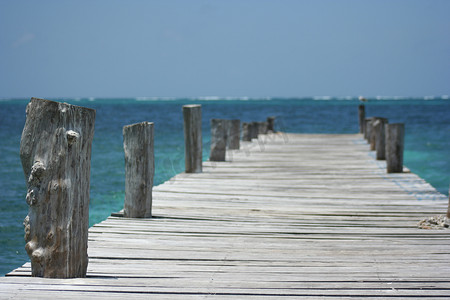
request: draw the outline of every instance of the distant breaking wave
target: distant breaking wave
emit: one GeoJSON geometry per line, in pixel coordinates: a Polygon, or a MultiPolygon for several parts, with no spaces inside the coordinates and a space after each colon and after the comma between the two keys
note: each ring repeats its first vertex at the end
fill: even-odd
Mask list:
{"type": "MultiPolygon", "coordinates": [[[[359,96],[322,96],[300,97],[250,97],[246,96],[236,97],[227,96],[229,97],[211,96],[201,96],[197,97],[140,97],[132,98],[138,101],[175,101],[179,100],[200,101],[259,101],[282,100],[300,100],[331,101],[335,100],[346,101],[353,101],[358,100],[359,96]]],[[[365,98],[370,101],[379,100],[383,101],[388,100],[450,100],[450,95],[434,96],[433,95],[427,96],[416,97],[408,96],[383,96],[380,95],[376,96],[370,96],[365,98]]]]}

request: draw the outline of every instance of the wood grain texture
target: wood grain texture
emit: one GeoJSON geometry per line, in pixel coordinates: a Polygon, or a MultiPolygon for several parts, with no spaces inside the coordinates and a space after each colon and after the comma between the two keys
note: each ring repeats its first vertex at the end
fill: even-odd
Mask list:
{"type": "Polygon", "coordinates": [[[393,124],[386,124],[385,129],[386,149],[386,153],[387,173],[401,173],[403,170],[404,141],[404,135],[405,133],[404,124],[400,123],[393,124]]]}
{"type": "Polygon", "coordinates": [[[123,131],[125,162],[125,187],[124,216],[132,218],[152,217],[152,195],[153,181],[155,169],[154,154],[154,124],[150,122],[142,122],[136,124],[124,126],[123,131]]]}
{"type": "Polygon", "coordinates": [[[227,127],[227,149],[236,150],[240,149],[240,140],[241,136],[240,129],[240,120],[236,119],[232,120],[228,120],[227,127]]]}
{"type": "Polygon", "coordinates": [[[91,147],[94,131],[95,111],[87,108],[42,99],[32,98],[27,107],[27,117],[21,139],[20,154],[27,185],[27,193],[26,200],[29,207],[29,212],[24,222],[25,230],[26,250],[31,260],[33,276],[60,278],[85,277],[88,262],[87,251],[89,204],[90,170],[91,147]]]}
{"type": "Polygon", "coordinates": [[[386,125],[388,122],[388,120],[384,118],[377,118],[375,122],[373,127],[375,139],[375,143],[376,157],[377,160],[385,160],[386,158],[386,144],[385,129],[386,125]]]}
{"type": "Polygon", "coordinates": [[[377,161],[361,135],[307,135],[279,133],[266,136],[262,135],[250,142],[242,142],[239,150],[228,151],[226,162],[204,162],[204,172],[193,174],[181,173],[154,189],[154,219],[134,219],[111,217],[90,229],[88,278],[66,281],[48,281],[29,277],[29,263],[0,279],[0,288],[7,295],[23,297],[45,290],[45,294],[74,299],[82,297],[112,298],[201,299],[213,297],[219,299],[297,299],[301,297],[313,299],[378,298],[444,298],[449,295],[450,239],[448,230],[422,230],[417,228],[418,221],[427,216],[445,213],[448,199],[415,174],[408,172],[386,174],[386,161],[377,161]]]}
{"type": "Polygon", "coordinates": [[[202,120],[201,109],[201,105],[184,105],[182,109],[183,113],[184,130],[185,150],[185,173],[202,173],[202,135],[201,124],[202,120]]]}

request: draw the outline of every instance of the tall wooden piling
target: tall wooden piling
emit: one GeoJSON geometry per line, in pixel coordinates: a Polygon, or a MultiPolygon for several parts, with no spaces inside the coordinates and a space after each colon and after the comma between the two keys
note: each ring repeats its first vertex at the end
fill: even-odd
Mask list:
{"type": "Polygon", "coordinates": [[[403,172],[403,163],[404,141],[404,124],[400,123],[394,124],[386,124],[385,128],[386,148],[386,155],[387,173],[399,173],[403,172]]]}
{"type": "Polygon", "coordinates": [[[359,105],[358,109],[359,127],[359,131],[360,133],[364,133],[365,131],[365,105],[359,105]]]}
{"type": "Polygon", "coordinates": [[[125,190],[124,213],[124,217],[135,218],[152,217],[152,191],[155,165],[154,164],[154,124],[150,122],[143,122],[141,123],[125,126],[124,125],[123,132],[125,159],[125,190]]]}
{"type": "Polygon", "coordinates": [[[388,122],[388,120],[384,118],[377,118],[373,124],[373,128],[374,136],[375,140],[374,147],[376,151],[376,159],[379,160],[385,160],[386,158],[386,154],[385,148],[386,150],[385,135],[385,126],[388,122]]]}
{"type": "Polygon", "coordinates": [[[209,161],[225,161],[226,151],[227,139],[226,124],[226,120],[220,119],[211,119],[211,141],[210,156],[209,161]]]}
{"type": "Polygon", "coordinates": [[[232,120],[228,120],[227,132],[227,148],[231,150],[235,150],[240,148],[240,120],[236,119],[232,120]]]}
{"type": "Polygon", "coordinates": [[[202,173],[202,133],[201,124],[202,120],[201,113],[201,105],[184,105],[183,108],[184,128],[185,150],[185,173],[202,173]]]}
{"type": "Polygon", "coordinates": [[[32,98],[27,107],[27,116],[21,139],[20,154],[27,185],[27,192],[26,201],[29,206],[29,212],[24,221],[25,231],[26,249],[31,261],[32,276],[55,278],[64,278],[85,277],[88,263],[87,247],[89,222],[89,199],[91,148],[94,132],[95,110],[77,106],[42,99],[32,98]]]}

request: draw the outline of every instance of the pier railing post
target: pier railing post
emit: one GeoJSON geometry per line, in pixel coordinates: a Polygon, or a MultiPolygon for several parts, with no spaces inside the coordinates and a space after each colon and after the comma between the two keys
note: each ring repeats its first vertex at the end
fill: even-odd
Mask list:
{"type": "Polygon", "coordinates": [[[228,149],[232,150],[236,150],[240,148],[240,120],[236,119],[234,120],[230,120],[228,121],[227,134],[227,145],[228,149]]]}
{"type": "Polygon", "coordinates": [[[225,161],[226,151],[227,139],[226,124],[225,126],[226,120],[220,119],[211,119],[211,141],[210,156],[209,161],[225,161]]]}
{"type": "Polygon", "coordinates": [[[374,123],[373,127],[375,142],[374,146],[376,151],[376,159],[379,160],[384,160],[386,159],[385,148],[386,150],[385,141],[385,126],[388,122],[388,120],[384,118],[377,118],[374,123]]]}
{"type": "Polygon", "coordinates": [[[358,109],[359,125],[359,131],[360,133],[364,133],[365,131],[365,106],[363,105],[359,105],[358,109]]]}
{"type": "Polygon", "coordinates": [[[184,128],[185,150],[185,173],[202,173],[202,132],[201,125],[202,121],[201,112],[201,105],[184,105],[183,108],[184,128]]]}
{"type": "Polygon", "coordinates": [[[154,171],[154,134],[153,123],[149,122],[143,122],[141,123],[124,126],[123,132],[125,159],[125,190],[124,213],[124,217],[135,218],[152,217],[152,194],[154,171]]]}
{"type": "Polygon", "coordinates": [[[77,106],[42,99],[32,98],[27,107],[27,116],[21,139],[20,155],[27,184],[27,193],[26,200],[29,206],[29,212],[24,221],[25,231],[26,249],[31,261],[32,276],[55,278],[63,278],[86,277],[88,261],[87,249],[89,220],[89,199],[91,148],[94,132],[95,110],[77,106]]]}
{"type": "Polygon", "coordinates": [[[404,141],[404,124],[400,123],[394,124],[386,124],[385,128],[386,144],[386,155],[387,173],[399,173],[403,172],[403,163],[404,141]]]}

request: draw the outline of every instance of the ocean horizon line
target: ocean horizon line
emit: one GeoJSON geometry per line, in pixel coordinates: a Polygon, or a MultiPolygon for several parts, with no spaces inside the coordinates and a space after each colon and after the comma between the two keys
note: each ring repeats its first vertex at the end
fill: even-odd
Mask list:
{"type": "MultiPolygon", "coordinates": [[[[115,97],[105,97],[34,97],[37,98],[41,98],[58,101],[93,101],[116,100],[152,101],[230,101],[260,101],[283,100],[305,100],[328,101],[334,100],[347,101],[352,101],[359,100],[362,96],[294,96],[290,97],[276,96],[261,97],[239,96],[207,96],[185,97],[159,96],[115,97]]],[[[364,99],[368,101],[391,100],[449,100],[450,96],[446,95],[434,96],[436,95],[420,96],[386,96],[379,95],[375,96],[364,96],[364,99]]],[[[0,97],[0,101],[23,100],[28,100],[33,97],[0,97]]]]}

